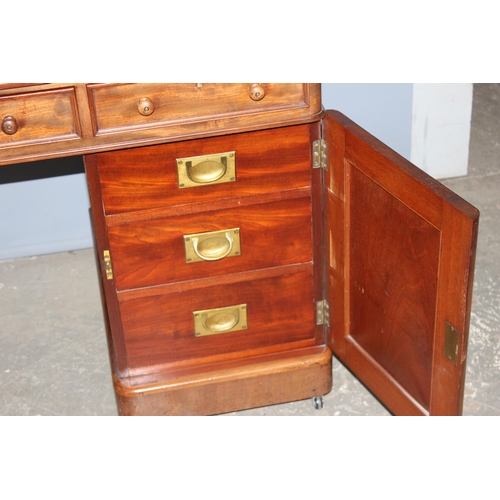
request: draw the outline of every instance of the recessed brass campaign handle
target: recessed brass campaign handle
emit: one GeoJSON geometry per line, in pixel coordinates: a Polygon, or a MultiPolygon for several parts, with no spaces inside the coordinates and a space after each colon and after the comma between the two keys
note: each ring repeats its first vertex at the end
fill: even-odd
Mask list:
{"type": "Polygon", "coordinates": [[[216,236],[204,239],[201,242],[199,238],[193,238],[193,250],[200,259],[208,261],[221,260],[231,253],[233,244],[233,240],[231,232],[226,232],[224,237],[216,236]]]}
{"type": "Polygon", "coordinates": [[[186,235],[184,237],[186,261],[188,263],[203,261],[217,261],[229,257],[241,255],[240,232],[239,228],[234,228],[220,231],[186,235]]]}
{"type": "Polygon", "coordinates": [[[197,311],[193,312],[195,328],[195,337],[205,336],[219,334],[243,330],[247,328],[247,304],[240,304],[240,305],[214,309],[197,311]]]}
{"type": "Polygon", "coordinates": [[[189,179],[195,183],[206,184],[213,183],[223,177],[227,169],[227,165],[223,157],[220,161],[206,160],[194,165],[190,162],[186,168],[189,179]]]}
{"type": "Polygon", "coordinates": [[[178,188],[184,188],[202,186],[236,181],[235,162],[235,151],[224,153],[177,159],[178,181],[178,188]]]}
{"type": "Polygon", "coordinates": [[[239,321],[239,309],[234,310],[229,312],[222,312],[211,315],[207,313],[202,315],[202,322],[205,330],[209,331],[215,334],[218,333],[223,333],[228,331],[232,329],[239,321]]]}

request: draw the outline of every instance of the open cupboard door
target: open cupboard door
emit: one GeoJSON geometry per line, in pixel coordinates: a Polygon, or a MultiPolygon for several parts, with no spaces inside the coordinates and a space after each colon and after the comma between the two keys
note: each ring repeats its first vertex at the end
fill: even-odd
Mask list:
{"type": "Polygon", "coordinates": [[[369,388],[392,413],[399,415],[459,415],[462,409],[473,275],[479,213],[475,208],[376,139],[340,113],[328,111],[323,122],[323,136],[327,149],[327,169],[325,175],[325,233],[326,293],[330,308],[330,326],[328,344],[337,357],[369,388]]]}

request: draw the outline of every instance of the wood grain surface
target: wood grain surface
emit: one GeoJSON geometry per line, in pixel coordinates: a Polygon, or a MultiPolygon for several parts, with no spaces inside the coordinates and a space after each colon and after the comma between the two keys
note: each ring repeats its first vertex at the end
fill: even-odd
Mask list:
{"type": "MultiPolygon", "coordinates": [[[[331,351],[323,346],[321,347],[300,349],[271,355],[240,360],[222,365],[209,365],[195,369],[187,369],[165,374],[155,382],[149,379],[142,382],[137,386],[129,385],[129,380],[114,380],[119,410],[122,415],[211,415],[320,396],[329,393],[332,385],[332,366],[331,351]]],[[[134,381],[141,380],[136,377],[134,381]]]]}
{"type": "Polygon", "coordinates": [[[317,121],[323,115],[320,84],[259,84],[266,94],[262,100],[254,101],[250,96],[252,84],[204,84],[200,87],[196,84],[97,84],[75,83],[49,83],[45,84],[0,84],[0,121],[11,114],[18,119],[20,126],[17,136],[0,138],[0,166],[4,165],[151,145],[203,137],[222,136],[235,133],[317,121]],[[63,93],[68,91],[72,94],[71,115],[61,121],[60,111],[48,102],[52,92],[63,93]],[[138,111],[138,102],[145,97],[151,98],[155,108],[152,114],[145,116],[138,111]],[[51,109],[55,113],[46,114],[51,109]]]}
{"type": "Polygon", "coordinates": [[[313,261],[313,237],[311,227],[311,199],[308,197],[202,213],[195,216],[189,215],[136,222],[110,227],[108,233],[117,289],[122,290],[229,274],[256,269],[313,261]],[[224,230],[239,227],[240,254],[215,261],[186,262],[184,235],[224,230]]]}
{"type": "MultiPolygon", "coordinates": [[[[223,200],[232,200],[233,205],[238,205],[243,197],[285,192],[291,190],[311,186],[310,171],[311,158],[310,131],[308,124],[296,127],[267,130],[241,134],[133,149],[97,155],[104,208],[107,216],[155,209],[169,215],[179,215],[213,209],[211,203],[219,203],[223,200]],[[194,156],[213,155],[235,150],[236,158],[236,180],[233,182],[179,189],[178,180],[176,159],[194,156]]],[[[131,220],[124,217],[109,219],[109,224],[131,220]]]]}
{"type": "Polygon", "coordinates": [[[132,368],[189,360],[217,355],[224,359],[224,354],[237,353],[237,358],[249,355],[245,351],[259,349],[262,355],[269,347],[307,340],[311,346],[315,340],[315,307],[313,296],[312,265],[309,271],[229,284],[211,286],[175,293],[120,302],[120,307],[128,364],[132,368]],[[248,329],[204,337],[195,337],[193,311],[234,306],[240,304],[247,304],[248,329]]]}
{"type": "Polygon", "coordinates": [[[339,316],[333,320],[329,341],[333,351],[395,414],[409,415],[444,414],[455,415],[461,413],[473,273],[478,220],[477,210],[339,113],[328,112],[323,126],[330,145],[329,170],[326,204],[327,221],[328,295],[337,305],[339,316]],[[461,333],[458,350],[459,361],[457,366],[444,355],[444,334],[448,322],[461,333]]]}

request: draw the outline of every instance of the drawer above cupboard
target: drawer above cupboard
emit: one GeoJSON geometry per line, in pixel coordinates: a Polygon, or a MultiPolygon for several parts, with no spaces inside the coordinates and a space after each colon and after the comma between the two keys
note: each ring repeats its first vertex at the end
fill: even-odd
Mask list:
{"type": "Polygon", "coordinates": [[[96,83],[0,84],[0,165],[5,165],[75,155],[117,150],[249,131],[297,124],[318,122],[324,114],[321,104],[320,84],[153,84],[133,83],[100,84],[96,83]]]}
{"type": "MultiPolygon", "coordinates": [[[[114,133],[121,130],[148,128],[178,123],[182,123],[185,128],[189,128],[189,123],[210,121],[209,128],[212,130],[230,128],[244,122],[246,117],[261,125],[278,117],[280,113],[294,112],[299,116],[305,116],[311,112],[311,98],[309,85],[300,83],[296,84],[210,84],[171,84],[157,83],[155,84],[102,84],[88,85],[88,95],[93,118],[95,135],[114,133]]],[[[315,101],[313,106],[318,107],[315,101]]]]}

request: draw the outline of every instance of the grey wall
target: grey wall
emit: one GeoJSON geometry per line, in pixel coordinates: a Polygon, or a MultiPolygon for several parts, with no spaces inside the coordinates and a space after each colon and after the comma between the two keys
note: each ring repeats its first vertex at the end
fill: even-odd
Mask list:
{"type": "Polygon", "coordinates": [[[322,85],[322,96],[323,104],[326,109],[334,109],[340,111],[356,122],[407,159],[410,159],[412,130],[412,114],[413,84],[391,84],[387,83],[371,84],[355,84],[347,83],[343,84],[326,83],[322,85]]]}
{"type": "Polygon", "coordinates": [[[0,260],[85,248],[93,246],[88,210],[89,204],[87,188],[84,173],[65,176],[11,183],[0,185],[0,260]]]}
{"type": "MultiPolygon", "coordinates": [[[[0,185],[0,260],[91,247],[92,241],[88,211],[89,203],[84,174],[71,175],[23,182],[17,182],[0,185]]],[[[412,84],[323,84],[322,88],[324,108],[341,111],[408,159],[410,155],[412,108],[412,84]]]]}

